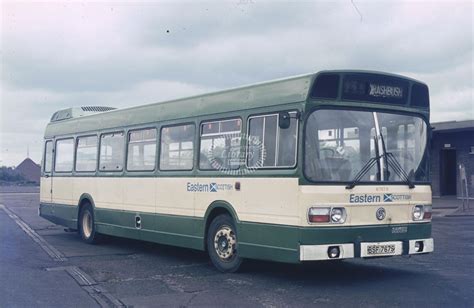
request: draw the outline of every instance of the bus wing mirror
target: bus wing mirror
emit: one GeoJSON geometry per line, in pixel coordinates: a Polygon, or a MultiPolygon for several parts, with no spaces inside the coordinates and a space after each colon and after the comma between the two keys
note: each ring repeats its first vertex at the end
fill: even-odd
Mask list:
{"type": "Polygon", "coordinates": [[[282,129],[287,129],[289,128],[291,124],[291,120],[290,115],[288,112],[280,112],[279,115],[279,128],[282,129]]]}

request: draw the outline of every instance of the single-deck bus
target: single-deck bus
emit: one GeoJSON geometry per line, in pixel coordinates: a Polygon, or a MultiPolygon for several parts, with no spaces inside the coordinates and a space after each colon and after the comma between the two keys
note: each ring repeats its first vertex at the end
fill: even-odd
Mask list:
{"type": "Polygon", "coordinates": [[[222,272],[235,272],[245,258],[297,263],[310,261],[407,255],[433,252],[431,232],[431,194],[429,164],[429,97],[427,84],[398,75],[366,71],[322,71],[317,73],[266,82],[198,96],[124,109],[91,106],[66,109],[54,113],[45,131],[39,214],[44,218],[78,231],[84,242],[93,243],[103,234],[129,238],[207,251],[213,264],[222,272]]]}

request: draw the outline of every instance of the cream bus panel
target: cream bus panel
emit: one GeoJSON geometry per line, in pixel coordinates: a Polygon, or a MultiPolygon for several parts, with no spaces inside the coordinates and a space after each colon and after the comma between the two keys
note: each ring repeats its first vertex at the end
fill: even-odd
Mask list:
{"type": "Polygon", "coordinates": [[[155,213],[155,194],[156,184],[155,186],[156,178],[136,178],[124,178],[123,192],[124,196],[123,203],[123,209],[125,210],[151,213],[155,213]]]}
{"type": "Polygon", "coordinates": [[[99,178],[91,177],[75,177],[74,180],[74,195],[73,193],[75,205],[79,203],[81,196],[85,193],[86,193],[91,196],[96,196],[97,194],[97,190],[101,187],[97,185],[97,180],[98,182],[99,178]]]}
{"type": "MultiPolygon", "coordinates": [[[[99,208],[123,210],[123,186],[126,178],[112,177],[97,177],[92,179],[96,184],[96,191],[95,195],[91,195],[94,200],[95,206],[99,208]]],[[[86,193],[88,191],[83,191],[86,193]]]]}
{"type": "MultiPolygon", "coordinates": [[[[404,185],[390,186],[360,185],[349,191],[343,186],[298,186],[298,179],[294,178],[186,178],[182,177],[164,178],[78,177],[54,177],[53,203],[77,205],[80,197],[84,193],[91,195],[97,208],[187,216],[204,217],[209,205],[216,201],[228,202],[235,210],[241,221],[286,225],[315,226],[322,227],[414,223],[411,217],[414,204],[431,204],[431,188],[427,185],[417,185],[413,190],[404,185]],[[307,217],[309,207],[344,207],[347,212],[347,221],[343,224],[332,224],[328,223],[310,224],[307,217]],[[378,220],[375,213],[381,206],[385,209],[386,215],[384,219],[378,220]],[[235,190],[235,182],[240,182],[240,191],[235,190]]],[[[47,200],[46,184],[42,188],[42,200],[47,200]]]]}
{"type": "Polygon", "coordinates": [[[242,206],[238,212],[241,220],[276,224],[297,225],[299,221],[298,210],[298,178],[247,178],[241,180],[242,206]]]}
{"type": "Polygon", "coordinates": [[[418,184],[415,188],[411,189],[403,185],[390,186],[362,185],[349,190],[342,186],[301,186],[300,205],[301,225],[334,226],[341,226],[341,224],[309,224],[307,217],[309,207],[344,207],[347,212],[347,219],[344,225],[368,225],[409,223],[413,222],[412,217],[412,209],[415,204],[431,204],[431,188],[427,185],[422,186],[418,184]],[[384,219],[378,220],[375,214],[377,210],[382,207],[386,210],[386,215],[384,219]]]}
{"type": "Polygon", "coordinates": [[[40,180],[40,202],[50,203],[51,201],[51,178],[41,177],[40,180]]]}
{"type": "Polygon", "coordinates": [[[53,176],[52,184],[53,188],[52,197],[52,202],[62,204],[74,205],[78,204],[73,199],[73,190],[75,178],[73,177],[61,177],[53,176]]]}
{"type": "MultiPolygon", "coordinates": [[[[242,220],[242,206],[243,195],[242,191],[235,191],[235,183],[239,181],[242,185],[242,179],[232,178],[196,178],[189,182],[192,185],[200,184],[205,185],[209,185],[209,191],[212,183],[212,191],[208,192],[199,191],[199,187],[194,186],[190,186],[189,189],[197,189],[194,193],[195,197],[195,215],[198,217],[204,217],[209,205],[216,201],[223,201],[232,205],[237,212],[238,218],[242,220]]],[[[186,188],[186,193],[189,193],[188,188],[186,188]]]]}
{"type": "Polygon", "coordinates": [[[195,181],[195,178],[188,178],[177,177],[173,178],[156,178],[156,213],[175,215],[194,216],[194,193],[186,191],[187,183],[195,181]]]}

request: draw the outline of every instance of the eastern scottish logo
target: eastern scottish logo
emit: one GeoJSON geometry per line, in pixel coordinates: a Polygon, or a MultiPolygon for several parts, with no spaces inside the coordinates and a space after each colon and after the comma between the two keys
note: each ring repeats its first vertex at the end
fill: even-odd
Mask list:
{"type": "Polygon", "coordinates": [[[224,183],[214,183],[216,182],[208,183],[195,183],[187,182],[186,186],[186,190],[189,192],[214,192],[229,191],[233,190],[233,186],[232,184],[224,183]]]}
{"type": "Polygon", "coordinates": [[[391,194],[384,194],[384,198],[383,196],[384,202],[393,202],[393,195],[391,194]]]}
{"type": "Polygon", "coordinates": [[[352,203],[378,203],[385,202],[383,203],[401,201],[406,201],[411,200],[411,195],[407,194],[408,195],[400,194],[386,194],[380,195],[360,194],[350,194],[349,198],[349,202],[352,203]]]}
{"type": "Polygon", "coordinates": [[[376,218],[381,221],[381,220],[385,219],[386,215],[386,212],[384,208],[382,207],[381,207],[377,209],[376,214],[376,218]]]}

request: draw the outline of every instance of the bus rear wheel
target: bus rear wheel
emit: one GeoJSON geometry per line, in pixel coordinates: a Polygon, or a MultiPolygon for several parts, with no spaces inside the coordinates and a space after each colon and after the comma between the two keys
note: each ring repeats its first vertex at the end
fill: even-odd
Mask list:
{"type": "Polygon", "coordinates": [[[80,211],[79,216],[79,221],[78,226],[79,232],[83,241],[90,244],[96,244],[99,240],[99,236],[96,232],[95,220],[94,213],[92,206],[88,203],[83,206],[80,211]]]}
{"type": "Polygon", "coordinates": [[[207,249],[211,260],[214,266],[220,271],[225,273],[236,272],[239,268],[242,262],[242,258],[239,257],[236,227],[232,218],[228,215],[220,215],[214,218],[209,227],[207,238],[207,249]]]}

